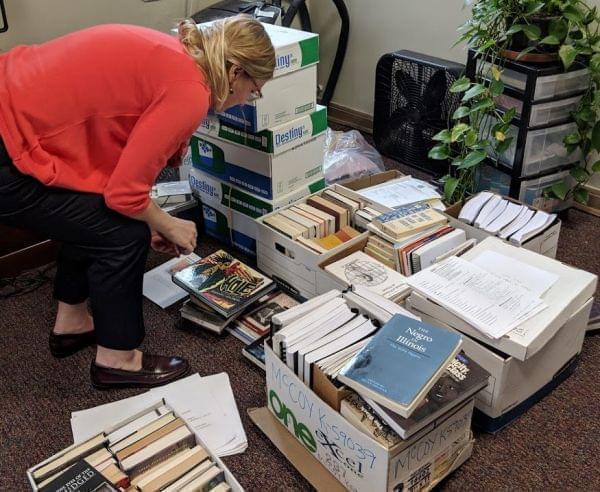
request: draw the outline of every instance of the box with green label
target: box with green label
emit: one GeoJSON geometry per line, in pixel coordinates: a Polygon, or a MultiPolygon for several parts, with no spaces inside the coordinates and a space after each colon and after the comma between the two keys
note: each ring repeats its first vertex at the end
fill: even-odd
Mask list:
{"type": "Polygon", "coordinates": [[[208,115],[197,130],[199,134],[215,137],[268,153],[278,155],[312,139],[327,130],[327,107],[318,105],[315,111],[285,123],[257,132],[252,132],[238,128],[222,120],[215,115],[208,115]]]}
{"type": "Polygon", "coordinates": [[[217,137],[196,132],[192,137],[190,142],[193,167],[255,195],[270,200],[276,200],[323,177],[322,172],[325,133],[324,129],[320,133],[294,147],[276,154],[269,153],[217,137]]]}
{"type": "Polygon", "coordinates": [[[324,188],[326,184],[322,178],[317,180],[312,183],[276,200],[263,199],[221,181],[197,169],[191,169],[189,179],[192,192],[201,202],[203,215],[205,233],[215,238],[231,245],[248,254],[256,255],[257,227],[255,219],[300,199],[324,188]]]}
{"type": "Polygon", "coordinates": [[[263,97],[253,102],[231,108],[220,114],[222,118],[237,126],[243,127],[254,132],[260,131],[296,118],[301,115],[314,111],[316,105],[317,83],[317,72],[316,65],[319,60],[319,38],[317,34],[284,27],[267,24],[263,24],[273,44],[275,51],[276,66],[273,79],[266,83],[262,90],[263,97]]]}

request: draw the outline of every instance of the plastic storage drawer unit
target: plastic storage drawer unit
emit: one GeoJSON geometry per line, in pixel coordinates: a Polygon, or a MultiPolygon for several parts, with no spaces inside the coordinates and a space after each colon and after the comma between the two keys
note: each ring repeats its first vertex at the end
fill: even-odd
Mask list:
{"type": "MultiPolygon", "coordinates": [[[[531,105],[528,121],[521,122],[528,127],[533,128],[554,125],[567,122],[572,120],[572,114],[583,96],[579,95],[574,97],[536,104],[531,105]]],[[[523,109],[524,103],[517,98],[504,94],[495,98],[496,106],[504,111],[514,108],[516,109],[516,117],[521,119],[523,115],[523,109]]]]}

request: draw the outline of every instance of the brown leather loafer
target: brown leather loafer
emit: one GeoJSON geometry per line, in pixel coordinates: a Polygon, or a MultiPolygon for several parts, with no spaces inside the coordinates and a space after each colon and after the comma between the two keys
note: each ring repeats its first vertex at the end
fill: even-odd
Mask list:
{"type": "Polygon", "coordinates": [[[130,371],[105,367],[98,365],[93,361],[90,369],[91,381],[93,386],[98,389],[102,389],[136,387],[151,387],[163,385],[185,376],[190,370],[189,364],[184,358],[166,356],[152,355],[144,353],[142,356],[142,369],[139,371],[130,371]]]}
{"type": "Polygon", "coordinates": [[[57,358],[62,358],[71,355],[84,348],[96,344],[96,338],[95,331],[91,331],[79,334],[56,334],[51,331],[49,338],[49,347],[52,355],[57,358]]]}

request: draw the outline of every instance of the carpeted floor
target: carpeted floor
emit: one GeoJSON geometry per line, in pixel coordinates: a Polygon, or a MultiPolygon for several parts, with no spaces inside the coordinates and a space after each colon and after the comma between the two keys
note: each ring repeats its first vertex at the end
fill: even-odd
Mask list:
{"type": "MultiPolygon", "coordinates": [[[[51,283],[47,282],[34,292],[0,301],[0,491],[27,490],[25,469],[73,442],[69,422],[71,412],[134,395],[142,390],[96,391],[89,384],[88,370],[93,351],[89,349],[64,360],[53,360],[47,349],[47,336],[55,311],[51,296],[51,283]]],[[[495,436],[477,434],[472,458],[440,486],[444,490],[526,490],[561,489],[600,490],[598,411],[600,392],[597,376],[600,365],[600,335],[586,338],[579,367],[574,375],[512,425],[495,436]]],[[[224,371],[228,373],[250,444],[246,453],[224,459],[243,486],[250,490],[306,490],[311,487],[249,420],[245,409],[265,405],[264,374],[244,359],[240,352],[243,344],[231,336],[219,337],[199,331],[177,329],[177,306],[164,311],[146,300],[145,309],[147,332],[144,348],[152,352],[182,355],[190,360],[194,371],[206,375],[224,371]]],[[[559,260],[600,274],[600,219],[572,209],[561,231],[559,260]]],[[[197,254],[204,255],[220,247],[216,242],[202,237],[197,254]]],[[[153,254],[147,268],[164,261],[165,257],[153,254]]],[[[595,313],[600,311],[596,302],[595,313]]]]}

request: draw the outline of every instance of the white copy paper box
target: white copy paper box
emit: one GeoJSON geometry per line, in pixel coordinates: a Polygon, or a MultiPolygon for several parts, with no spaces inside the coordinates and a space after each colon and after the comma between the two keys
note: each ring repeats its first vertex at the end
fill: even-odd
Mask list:
{"type": "Polygon", "coordinates": [[[190,142],[193,167],[247,191],[253,195],[271,200],[275,200],[313,182],[322,176],[322,168],[324,153],[324,132],[317,136],[285,152],[275,155],[250,148],[218,138],[195,133],[190,142]]]}
{"type": "Polygon", "coordinates": [[[461,451],[468,446],[470,439],[470,427],[473,408],[473,399],[453,412],[438,419],[437,424],[431,431],[417,439],[407,441],[407,446],[400,446],[391,453],[377,442],[353,426],[341,415],[324,402],[311,390],[266,346],[267,405],[274,417],[318,460],[349,490],[372,491],[408,490],[418,482],[423,486],[433,485],[435,467],[447,462],[446,474],[457,467],[465,458],[461,451]]]}
{"type": "MultiPolygon", "coordinates": [[[[526,400],[551,381],[556,374],[582,349],[587,324],[593,303],[593,299],[589,299],[558,331],[542,349],[524,362],[513,357],[493,350],[469,337],[463,337],[462,350],[473,360],[490,373],[488,386],[476,395],[475,407],[491,418],[498,418],[526,400]]],[[[407,301],[406,307],[415,314],[421,317],[423,321],[455,331],[449,324],[439,319],[444,317],[443,309],[413,292],[407,301]]]]}

